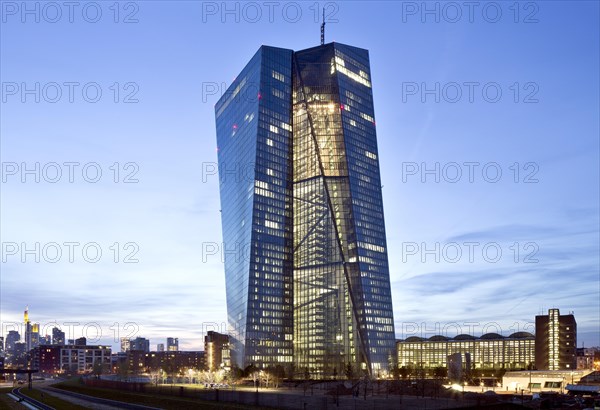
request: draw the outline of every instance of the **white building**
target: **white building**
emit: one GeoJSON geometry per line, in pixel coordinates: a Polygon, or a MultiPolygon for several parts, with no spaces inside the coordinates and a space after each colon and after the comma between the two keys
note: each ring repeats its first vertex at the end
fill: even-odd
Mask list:
{"type": "Polygon", "coordinates": [[[503,376],[502,385],[504,390],[521,393],[521,389],[526,392],[536,393],[543,392],[565,392],[565,388],[567,384],[572,384],[576,383],[584,376],[590,373],[590,370],[557,370],[555,371],[514,371],[508,372],[503,376]]]}
{"type": "Polygon", "coordinates": [[[111,347],[107,346],[68,346],[61,347],[60,354],[60,367],[62,371],[68,371],[80,373],[84,373],[93,371],[95,365],[99,364],[104,366],[108,369],[111,363],[111,347]]]}

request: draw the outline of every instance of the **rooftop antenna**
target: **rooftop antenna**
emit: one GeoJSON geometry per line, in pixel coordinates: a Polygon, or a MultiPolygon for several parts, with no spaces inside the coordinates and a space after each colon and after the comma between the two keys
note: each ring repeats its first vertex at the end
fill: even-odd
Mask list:
{"type": "Polygon", "coordinates": [[[325,37],[325,9],[323,8],[322,18],[321,31],[321,45],[324,45],[325,37]]]}

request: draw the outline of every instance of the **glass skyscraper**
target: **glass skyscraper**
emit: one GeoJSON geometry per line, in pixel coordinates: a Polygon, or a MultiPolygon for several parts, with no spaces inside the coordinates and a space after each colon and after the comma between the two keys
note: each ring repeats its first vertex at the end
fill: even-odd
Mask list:
{"type": "Polygon", "coordinates": [[[349,366],[375,375],[386,369],[395,352],[395,337],[368,51],[336,42],[298,51],[262,46],[215,106],[217,134],[228,315],[233,363],[242,368],[252,364],[261,367],[294,365],[297,371],[319,379],[342,374],[349,366]]]}

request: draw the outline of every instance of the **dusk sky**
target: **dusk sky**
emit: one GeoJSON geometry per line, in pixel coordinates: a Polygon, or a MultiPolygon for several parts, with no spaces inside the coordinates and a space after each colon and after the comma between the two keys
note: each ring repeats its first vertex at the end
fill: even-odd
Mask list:
{"type": "Polygon", "coordinates": [[[2,250],[0,302],[2,335],[22,321],[22,312],[28,304],[32,320],[50,328],[57,322],[73,338],[86,334],[89,343],[117,344],[118,336],[150,337],[152,350],[167,337],[180,337],[180,348],[201,350],[205,330],[225,331],[226,311],[219,194],[214,104],[262,44],[297,50],[319,45],[321,6],[326,10],[326,40],[369,49],[370,56],[396,332],[397,338],[463,333],[533,331],[534,316],[556,306],[563,313],[574,312],[578,325],[578,346],[600,346],[599,89],[599,3],[595,1],[483,2],[273,2],[227,3],[190,1],[88,2],[77,2],[73,9],[58,3],[2,1],[0,38],[1,114],[1,232],[2,250]]]}

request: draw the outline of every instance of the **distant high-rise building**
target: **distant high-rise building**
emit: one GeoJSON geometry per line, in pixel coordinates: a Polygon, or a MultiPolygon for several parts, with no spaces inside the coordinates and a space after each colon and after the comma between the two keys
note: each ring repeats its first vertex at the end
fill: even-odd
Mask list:
{"type": "Polygon", "coordinates": [[[40,336],[39,339],[39,345],[51,345],[52,343],[52,338],[50,335],[46,335],[44,336],[40,336]]]}
{"type": "Polygon", "coordinates": [[[29,318],[28,309],[28,305],[24,311],[24,326],[25,334],[24,341],[27,352],[36,347],[40,344],[39,335],[39,323],[32,323],[29,318]]]}
{"type": "Polygon", "coordinates": [[[137,337],[134,339],[130,339],[130,343],[129,350],[131,351],[135,350],[136,351],[150,352],[150,342],[148,339],[141,337],[137,337]]]}
{"type": "Polygon", "coordinates": [[[0,336],[0,357],[4,357],[5,356],[4,347],[4,337],[2,336],[0,336]]]}
{"type": "Polygon", "coordinates": [[[6,337],[5,344],[5,348],[6,364],[11,364],[15,356],[15,345],[19,342],[21,338],[19,332],[15,330],[10,330],[6,337]]]}
{"type": "Polygon", "coordinates": [[[169,337],[168,339],[167,337],[167,351],[178,351],[179,349],[179,345],[178,338],[173,338],[169,337]]]}
{"type": "Polygon", "coordinates": [[[28,363],[28,352],[26,349],[26,343],[22,342],[15,342],[10,359],[10,363],[13,367],[17,367],[22,368],[27,367],[28,363]]]}
{"type": "Polygon", "coordinates": [[[26,350],[29,350],[31,345],[31,341],[32,325],[30,322],[28,312],[28,306],[26,306],[26,308],[24,312],[24,341],[26,348],[26,350]]]}
{"type": "Polygon", "coordinates": [[[65,345],[65,332],[61,331],[61,329],[54,327],[52,330],[52,344],[55,345],[65,345]]]}
{"type": "Polygon", "coordinates": [[[535,321],[536,330],[535,337],[535,361],[537,370],[577,370],[577,334],[576,332],[577,326],[574,314],[560,315],[559,309],[554,308],[548,310],[548,315],[542,315],[536,316],[535,321]]]}
{"type": "Polygon", "coordinates": [[[86,346],[87,344],[87,339],[85,337],[81,337],[77,339],[75,339],[74,344],[77,346],[86,346]]]}
{"type": "Polygon", "coordinates": [[[300,51],[262,46],[215,105],[228,317],[231,339],[231,362],[242,368],[254,363],[258,367],[295,364],[296,369],[307,369],[314,378],[341,374],[348,363],[374,374],[386,369],[395,349],[395,336],[370,67],[368,51],[339,43],[331,43],[300,51]]]}
{"type": "Polygon", "coordinates": [[[164,352],[165,350],[165,344],[161,343],[158,343],[157,346],[157,352],[164,352]]]}
{"type": "Polygon", "coordinates": [[[7,335],[6,337],[5,346],[6,351],[10,351],[14,349],[14,344],[20,341],[20,335],[18,331],[14,330],[10,330],[7,335]]]}
{"type": "Polygon", "coordinates": [[[120,340],[120,344],[121,352],[127,352],[131,349],[130,348],[131,343],[129,338],[121,338],[120,340]]]}

